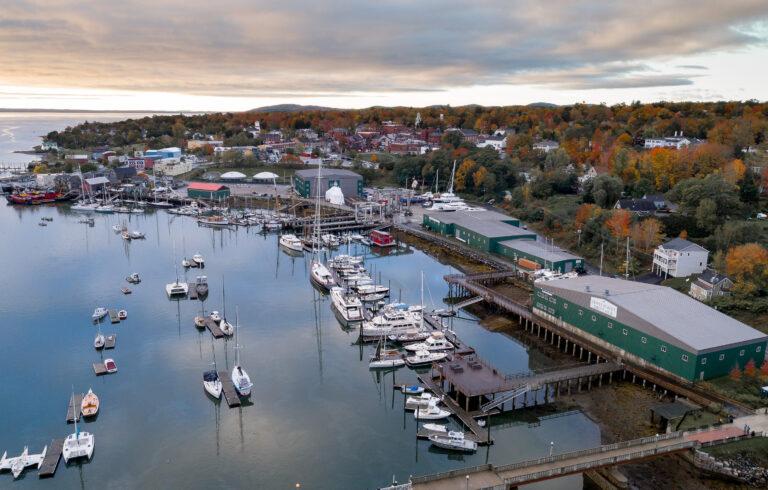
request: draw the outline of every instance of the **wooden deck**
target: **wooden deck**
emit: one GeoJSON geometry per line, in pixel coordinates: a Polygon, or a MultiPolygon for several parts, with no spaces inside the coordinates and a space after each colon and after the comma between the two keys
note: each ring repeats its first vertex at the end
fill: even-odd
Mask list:
{"type": "Polygon", "coordinates": [[[64,439],[53,439],[48,447],[48,449],[42,463],[39,468],[38,475],[41,478],[51,477],[55,474],[60,458],[62,454],[64,439]]]}
{"type": "Polygon", "coordinates": [[[105,344],[104,348],[107,349],[114,349],[116,345],[116,334],[110,334],[106,336],[105,337],[105,344]]]}
{"type": "Polygon", "coordinates": [[[99,376],[107,374],[107,372],[106,367],[105,367],[103,362],[98,362],[100,363],[94,363],[93,366],[94,371],[97,376],[99,376]]]}
{"type": "Polygon", "coordinates": [[[83,398],[84,394],[75,394],[71,396],[68,404],[66,420],[67,423],[73,423],[75,420],[80,421],[80,412],[83,398]],[[73,396],[74,398],[74,408],[73,405],[73,396]]]}
{"type": "Polygon", "coordinates": [[[113,309],[109,309],[111,310],[108,310],[108,313],[111,323],[115,324],[120,322],[118,311],[113,309]]]}
{"type": "Polygon", "coordinates": [[[228,372],[224,371],[218,371],[218,376],[222,383],[223,392],[227,403],[230,407],[235,407],[241,405],[241,401],[237,392],[234,386],[231,378],[228,372]]]}
{"type": "Polygon", "coordinates": [[[465,356],[475,353],[475,349],[464,343],[454,332],[449,330],[441,324],[441,318],[435,315],[428,314],[424,315],[424,323],[436,331],[444,331],[446,339],[452,343],[456,348],[449,352],[453,355],[465,356]]]}
{"type": "Polygon", "coordinates": [[[431,391],[438,396],[443,396],[443,403],[448,410],[454,415],[459,418],[473,436],[478,444],[483,445],[492,444],[493,440],[487,428],[482,428],[471,415],[456,403],[451,397],[444,393],[437,382],[432,378],[431,373],[426,373],[418,376],[419,380],[431,391]]]}
{"type": "Polygon", "coordinates": [[[225,335],[221,330],[216,322],[214,321],[209,316],[205,318],[205,324],[209,331],[210,331],[214,338],[221,338],[225,336],[225,335]]]}
{"type": "Polygon", "coordinates": [[[189,299],[194,300],[198,299],[198,292],[195,283],[188,283],[189,299]]]}

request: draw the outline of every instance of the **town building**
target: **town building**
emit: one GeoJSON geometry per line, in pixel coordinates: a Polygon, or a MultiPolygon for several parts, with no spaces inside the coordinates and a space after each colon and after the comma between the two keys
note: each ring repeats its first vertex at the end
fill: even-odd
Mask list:
{"type": "Polygon", "coordinates": [[[708,254],[708,250],[690,241],[680,238],[676,238],[666,243],[661,245],[654,250],[654,254],[652,266],[652,271],[659,275],[675,277],[685,277],[695,274],[701,273],[707,268],[708,254]]]}
{"type": "Polygon", "coordinates": [[[547,152],[558,149],[559,147],[559,143],[549,140],[542,141],[538,141],[533,144],[533,149],[542,151],[547,152]]]}
{"type": "Polygon", "coordinates": [[[85,191],[92,194],[101,190],[110,183],[109,179],[100,175],[99,177],[95,177],[89,178],[84,179],[83,186],[85,191]]]}
{"type": "Polygon", "coordinates": [[[230,196],[230,191],[228,187],[220,184],[208,183],[200,183],[196,182],[189,185],[187,189],[187,193],[188,197],[192,198],[207,199],[212,200],[225,199],[230,196]]]}
{"type": "Polygon", "coordinates": [[[481,137],[477,144],[477,148],[483,148],[488,146],[492,147],[499,152],[501,152],[506,148],[507,144],[507,140],[506,136],[495,136],[489,136],[481,137]]]}
{"type": "Polygon", "coordinates": [[[143,156],[145,157],[158,159],[175,158],[181,158],[181,152],[180,148],[176,147],[171,147],[155,150],[148,150],[144,152],[143,156]]]}
{"type": "Polygon", "coordinates": [[[150,158],[127,158],[124,163],[128,166],[133,167],[140,171],[145,170],[151,169],[154,165],[154,159],[150,158]]]}
{"type": "Polygon", "coordinates": [[[627,210],[639,216],[645,216],[656,213],[657,209],[653,201],[642,199],[619,199],[613,209],[622,210],[627,210]]]}
{"type": "Polygon", "coordinates": [[[701,301],[709,301],[716,297],[727,296],[731,295],[731,289],[734,284],[731,279],[711,269],[707,269],[694,281],[691,284],[689,295],[701,301]]]}
{"type": "Polygon", "coordinates": [[[358,174],[349,170],[321,168],[318,187],[318,169],[312,169],[300,170],[295,173],[294,180],[296,193],[307,198],[320,196],[324,198],[326,191],[335,185],[339,186],[345,197],[363,196],[363,178],[358,174]]]}
{"type": "Polygon", "coordinates": [[[589,275],[548,280],[540,279],[534,282],[533,313],[612,352],[623,361],[676,376],[686,381],[703,380],[726,375],[737,365],[742,370],[751,360],[758,366],[763,363],[768,336],[672,288],[619,279],[589,275]]]}
{"type": "Polygon", "coordinates": [[[676,131],[673,137],[647,138],[644,142],[644,148],[648,149],[657,148],[668,148],[681,149],[688,146],[700,144],[705,142],[705,140],[701,140],[696,138],[684,137],[682,131],[678,132],[676,131]]]}

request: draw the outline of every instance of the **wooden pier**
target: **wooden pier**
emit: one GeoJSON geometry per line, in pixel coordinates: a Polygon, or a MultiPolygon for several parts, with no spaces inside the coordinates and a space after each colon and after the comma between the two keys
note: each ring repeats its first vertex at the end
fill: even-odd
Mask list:
{"type": "Polygon", "coordinates": [[[418,376],[419,380],[438,397],[443,396],[443,403],[448,410],[459,419],[473,436],[475,441],[481,445],[493,444],[493,440],[490,434],[490,424],[485,428],[481,427],[468,411],[464,410],[459,404],[444,392],[440,386],[432,377],[431,373],[426,373],[418,376]]]}
{"type": "Polygon", "coordinates": [[[105,343],[104,348],[107,349],[114,349],[116,345],[116,334],[110,334],[106,336],[105,337],[105,343]]]}
{"type": "Polygon", "coordinates": [[[75,420],[80,421],[80,415],[82,403],[84,397],[84,393],[72,395],[69,401],[67,412],[66,421],[68,423],[73,423],[75,420]],[[74,400],[74,408],[73,405],[73,398],[74,400]]]}
{"type": "Polygon", "coordinates": [[[475,349],[467,345],[452,331],[443,326],[439,316],[428,314],[424,314],[424,323],[434,330],[444,332],[445,338],[455,346],[455,348],[449,352],[454,356],[458,355],[463,356],[470,355],[475,353],[475,349]]]}
{"type": "Polygon", "coordinates": [[[209,316],[204,318],[205,324],[209,331],[210,331],[214,338],[221,338],[225,336],[225,335],[220,328],[216,322],[209,316]]]}
{"type": "Polygon", "coordinates": [[[53,439],[48,447],[46,454],[39,468],[38,474],[39,478],[44,478],[51,477],[55,474],[63,449],[64,439],[53,439]]]}
{"type": "Polygon", "coordinates": [[[99,376],[107,374],[107,371],[105,366],[103,362],[98,362],[100,363],[94,363],[93,366],[94,371],[97,376],[99,376]]]}
{"type": "Polygon", "coordinates": [[[240,406],[241,402],[238,394],[234,386],[231,378],[228,372],[224,371],[218,371],[218,376],[222,383],[223,392],[227,403],[229,407],[233,407],[240,406]]]}
{"type": "Polygon", "coordinates": [[[108,312],[109,317],[112,324],[119,323],[120,321],[119,315],[117,310],[111,309],[108,312]]]}
{"type": "Polygon", "coordinates": [[[195,283],[188,283],[188,285],[189,299],[194,300],[198,299],[198,292],[195,283]]]}

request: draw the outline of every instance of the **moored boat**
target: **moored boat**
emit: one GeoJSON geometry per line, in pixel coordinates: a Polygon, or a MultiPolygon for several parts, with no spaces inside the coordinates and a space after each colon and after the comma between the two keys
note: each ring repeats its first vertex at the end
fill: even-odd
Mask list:
{"type": "Polygon", "coordinates": [[[347,292],[342,288],[334,286],[331,290],[332,307],[338,320],[345,326],[356,323],[362,322],[364,318],[362,304],[359,298],[354,295],[347,292]]]}
{"type": "Polygon", "coordinates": [[[477,442],[466,439],[463,432],[450,431],[446,434],[433,434],[429,436],[429,440],[434,445],[446,449],[467,452],[473,452],[477,450],[477,442]]]}
{"type": "Polygon", "coordinates": [[[432,403],[426,407],[421,407],[415,410],[414,411],[414,417],[418,420],[437,420],[446,418],[450,416],[450,412],[446,410],[439,408],[436,403],[432,403]]]}
{"type": "Polygon", "coordinates": [[[102,307],[97,307],[94,311],[92,317],[94,320],[98,320],[102,318],[108,314],[108,310],[106,308],[102,307]]]}
{"type": "Polygon", "coordinates": [[[445,352],[432,352],[424,350],[416,351],[413,356],[406,357],[406,362],[410,367],[426,365],[427,364],[431,364],[435,362],[440,362],[446,359],[447,355],[445,352]]]}
{"type": "Polygon", "coordinates": [[[94,394],[91,388],[89,388],[89,391],[83,399],[81,405],[81,412],[84,417],[89,417],[94,416],[98,413],[99,407],[99,401],[98,397],[94,394]]]}

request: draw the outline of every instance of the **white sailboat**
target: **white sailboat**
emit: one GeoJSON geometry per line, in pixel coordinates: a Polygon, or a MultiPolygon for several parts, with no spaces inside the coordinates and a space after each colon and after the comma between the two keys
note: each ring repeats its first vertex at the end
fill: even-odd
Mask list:
{"type": "Polygon", "coordinates": [[[96,349],[100,349],[104,347],[105,343],[105,338],[103,334],[101,333],[100,328],[100,324],[98,324],[98,331],[97,335],[94,340],[94,346],[96,349]]]}
{"type": "MultiPolygon", "coordinates": [[[[227,321],[226,316],[226,308],[225,293],[224,280],[222,277],[222,293],[223,311],[223,315],[218,322],[219,327],[224,334],[228,336],[232,336],[234,332],[234,327],[231,323],[227,321]]],[[[212,318],[214,313],[218,314],[218,312],[212,312],[212,318]]]]}
{"type": "Polygon", "coordinates": [[[375,354],[371,356],[371,359],[369,363],[369,369],[386,368],[391,368],[403,366],[405,363],[403,356],[397,349],[384,349],[384,340],[382,336],[379,342],[375,354]]]}
{"type": "Polygon", "coordinates": [[[456,162],[455,159],[451,176],[451,180],[447,192],[441,193],[439,197],[435,197],[434,196],[430,210],[445,211],[449,212],[451,211],[466,210],[473,209],[466,205],[464,201],[453,193],[453,183],[455,174],[456,162]]]}
{"type": "Polygon", "coordinates": [[[213,364],[212,362],[213,369],[203,373],[203,385],[206,392],[216,399],[220,399],[223,387],[221,380],[220,380],[216,369],[215,352],[212,340],[211,346],[212,344],[213,364]]]}
{"type": "MultiPolygon", "coordinates": [[[[84,457],[91,459],[94,450],[95,440],[94,435],[87,432],[80,431],[77,426],[77,418],[76,416],[74,421],[75,427],[75,432],[67,436],[64,442],[62,454],[66,464],[72,459],[84,457]]],[[[72,412],[76,414],[74,403],[74,389],[72,395],[72,412]]]]}
{"type": "Polygon", "coordinates": [[[238,342],[238,337],[237,330],[239,327],[239,319],[236,307],[236,323],[234,327],[235,328],[236,358],[231,377],[234,386],[240,395],[245,396],[249,396],[253,385],[246,371],[242,367],[240,361],[240,356],[239,352],[241,347],[238,342]]]}
{"type": "Polygon", "coordinates": [[[174,265],[176,273],[176,279],[174,283],[170,283],[166,284],[166,291],[169,299],[176,297],[186,297],[188,293],[188,285],[185,281],[184,283],[179,282],[177,266],[174,265]]]}
{"type": "Polygon", "coordinates": [[[312,258],[310,261],[310,281],[323,292],[328,292],[335,284],[334,278],[327,266],[320,261],[319,257],[320,235],[319,217],[320,213],[320,197],[319,184],[321,180],[321,165],[318,165],[318,179],[315,187],[316,195],[315,215],[314,236],[312,243],[312,258]]]}

